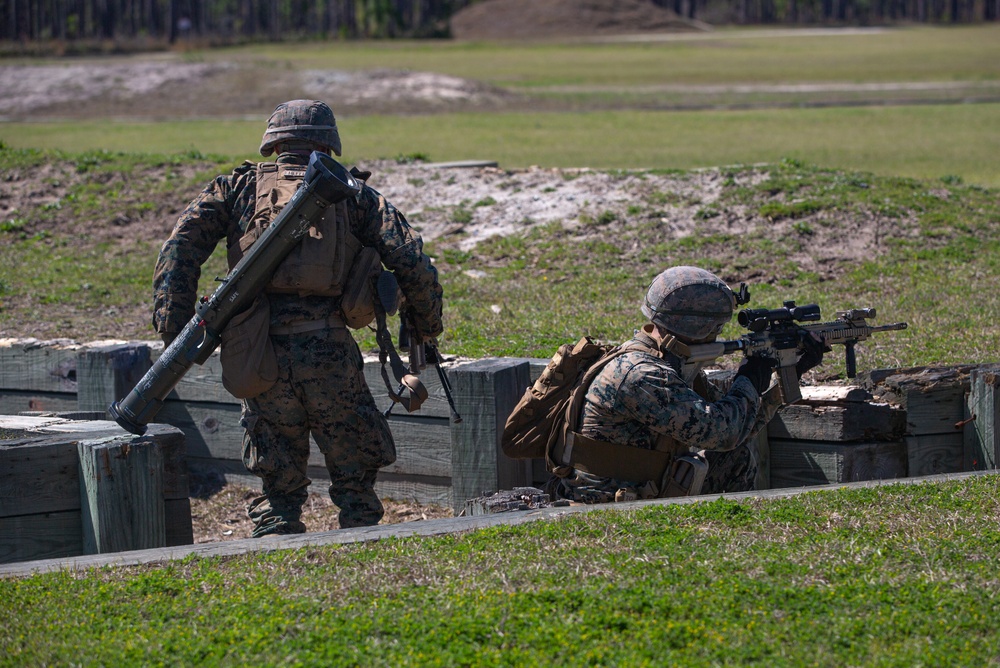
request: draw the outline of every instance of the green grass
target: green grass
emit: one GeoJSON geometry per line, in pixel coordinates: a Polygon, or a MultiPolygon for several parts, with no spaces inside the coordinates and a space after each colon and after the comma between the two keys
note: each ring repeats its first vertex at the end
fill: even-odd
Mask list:
{"type": "Polygon", "coordinates": [[[1000,587],[996,557],[1000,548],[1000,475],[955,482],[813,493],[781,500],[727,500],[624,511],[611,509],[545,522],[432,538],[417,538],[210,559],[192,559],[160,565],[47,574],[0,581],[0,596],[11,611],[0,628],[0,665],[250,665],[425,666],[623,665],[646,666],[990,666],[1000,661],[1000,587]]]}
{"type": "MultiPolygon", "coordinates": [[[[749,179],[749,166],[722,169],[720,195],[712,204],[700,205],[677,193],[654,192],[631,203],[624,218],[606,210],[580,220],[578,232],[559,222],[534,229],[529,235],[486,240],[469,250],[460,250],[445,238],[426,247],[440,269],[446,297],[443,351],[462,356],[548,357],[560,345],[586,334],[607,341],[622,341],[642,321],[638,305],[651,277],[669,265],[694,264],[716,272],[733,285],[748,280],[755,308],[775,308],[786,300],[820,304],[827,319],[843,308],[876,307],[880,322],[908,321],[909,330],[878,335],[877,341],[859,346],[859,369],[936,364],[995,363],[1000,349],[1000,292],[987,287],[1000,282],[1000,201],[997,190],[963,182],[954,176],[925,180],[821,168],[790,159],[755,169],[758,176],[749,179]],[[710,220],[744,211],[759,222],[752,232],[693,235],[676,240],[662,229],[662,208],[674,204],[692,205],[695,218],[710,220]],[[853,234],[870,234],[873,227],[880,229],[880,247],[845,255],[817,273],[802,258],[825,257],[824,243],[847,247],[853,234]],[[793,221],[788,234],[775,237],[768,228],[785,219],[793,221]]],[[[37,160],[98,171],[58,202],[44,202],[9,217],[0,231],[0,328],[22,322],[86,316],[99,333],[92,337],[155,338],[148,326],[148,312],[150,279],[160,239],[143,242],[88,237],[87,220],[136,215],[150,199],[186,202],[201,185],[205,171],[224,165],[199,156],[158,157],[108,153],[76,154],[5,150],[0,155],[11,170],[37,160]],[[163,182],[162,173],[182,171],[192,175],[163,182]],[[51,221],[67,217],[75,223],[66,228],[51,221]]],[[[226,273],[221,249],[203,271],[203,294],[214,290],[214,277],[226,273]]],[[[825,373],[844,375],[840,350],[823,365],[825,373]]],[[[465,219],[477,206],[490,206],[485,199],[457,207],[450,216],[465,219]]],[[[375,349],[373,337],[358,332],[364,350],[375,349]]],[[[734,322],[723,334],[728,338],[742,333],[734,322]]]]}
{"type": "Polygon", "coordinates": [[[682,84],[832,82],[960,81],[997,80],[1000,76],[994,64],[1000,56],[1000,26],[986,25],[942,29],[921,27],[859,34],[849,32],[820,36],[792,31],[776,36],[773,32],[750,29],[725,29],[710,33],[681,35],[670,41],[637,43],[618,42],[605,44],[573,42],[539,43],[437,42],[344,42],[264,45],[215,51],[197,56],[207,59],[246,60],[307,69],[335,68],[353,70],[388,68],[438,72],[522,90],[555,85],[639,86],[669,83],[682,84]]]}
{"type": "MultiPolygon", "coordinates": [[[[829,492],[781,500],[724,501],[623,512],[608,510],[553,522],[428,539],[389,540],[366,544],[0,580],[0,599],[10,612],[0,624],[0,665],[398,665],[985,666],[1000,664],[1000,584],[997,567],[1000,478],[991,476],[960,482],[829,492]]],[[[748,166],[723,169],[723,195],[695,216],[710,220],[740,207],[763,220],[794,220],[793,235],[696,235],[674,243],[659,242],[657,210],[684,200],[677,192],[658,193],[630,205],[627,222],[597,212],[584,229],[615,231],[581,240],[556,223],[524,237],[489,240],[468,251],[431,244],[446,290],[446,354],[544,356],[583,334],[619,341],[642,321],[637,307],[650,277],[670,264],[693,262],[736,282],[752,274],[753,307],[775,307],[786,299],[821,303],[826,317],[842,307],[877,306],[881,321],[907,320],[910,330],[885,335],[859,350],[858,368],[997,361],[1000,343],[1000,173],[997,105],[708,112],[521,113],[341,118],[348,161],[421,154],[436,160],[490,157],[503,165],[671,169],[768,162],[765,180],[739,187],[748,166]],[[796,260],[824,230],[824,215],[893,229],[878,254],[845,258],[828,278],[804,269],[796,260]],[[485,281],[463,273],[471,268],[487,273],[485,281]]],[[[111,310],[146,304],[156,247],[88,241],[69,253],[93,216],[142,215],[144,206],[166,192],[186,203],[212,170],[253,155],[262,122],[0,124],[2,170],[59,162],[100,175],[59,202],[44,201],[0,219],[0,326],[46,316],[45,306],[75,303],[113,330],[111,310]],[[82,222],[81,231],[46,225],[68,209],[82,222]],[[36,312],[17,312],[8,300],[29,293],[39,298],[36,312]],[[57,147],[67,153],[10,150],[57,147]],[[180,179],[181,166],[199,172],[180,179]]],[[[692,44],[607,47],[402,44],[336,45],[323,50],[262,47],[260,58],[285,58],[310,67],[411,67],[452,73],[525,89],[562,84],[604,85],[611,76],[600,60],[612,58],[631,84],[695,81],[782,81],[995,80],[996,29],[992,28],[900,31],[872,38],[711,39],[692,44]]],[[[823,367],[843,373],[840,352],[823,367]]],[[[458,217],[488,202],[470,200],[458,217]]]]}
{"type": "MultiPolygon", "coordinates": [[[[347,163],[421,153],[436,161],[490,159],[509,169],[529,166],[652,169],[687,169],[720,165],[774,162],[786,157],[839,169],[868,171],[883,175],[933,179],[954,174],[969,183],[1000,187],[1000,122],[1000,104],[737,111],[663,112],[651,111],[600,111],[585,113],[506,113],[450,114],[411,117],[373,116],[340,119],[347,163]]],[[[260,121],[195,121],[150,124],[89,121],[76,123],[0,124],[0,140],[12,148],[56,148],[74,152],[100,149],[168,154],[193,151],[252,159],[262,131],[260,121]]]]}
{"type": "MultiPolygon", "coordinates": [[[[888,333],[859,348],[859,369],[929,364],[997,362],[1000,345],[1000,297],[984,287],[1000,279],[1000,200],[996,191],[979,187],[824,170],[786,160],[767,169],[769,176],[752,187],[729,186],[715,206],[719,211],[746,205],[762,214],[790,205],[781,203],[807,194],[808,209],[849,221],[882,220],[886,237],[880,254],[844,258],[834,279],[802,269],[795,257],[822,253],[809,247],[824,218],[796,224],[797,236],[774,239],[764,227],[749,235],[692,236],[680,241],[659,241],[656,203],[636,213],[625,227],[604,239],[583,241],[557,224],[537,229],[528,236],[500,238],[478,244],[474,252],[435,251],[446,282],[446,347],[464,354],[549,357],[557,346],[585,335],[620,342],[641,319],[637,308],[650,278],[664,267],[691,263],[717,272],[733,285],[746,279],[751,285],[753,307],[777,308],[786,299],[820,303],[825,317],[832,318],[837,310],[859,307],[877,307],[879,323],[907,321],[908,331],[888,333]],[[487,279],[478,279],[463,273],[470,268],[486,271],[487,279]]],[[[828,361],[828,372],[845,373],[839,351],[828,361]]],[[[723,333],[727,338],[741,334],[735,322],[723,333]]]]}

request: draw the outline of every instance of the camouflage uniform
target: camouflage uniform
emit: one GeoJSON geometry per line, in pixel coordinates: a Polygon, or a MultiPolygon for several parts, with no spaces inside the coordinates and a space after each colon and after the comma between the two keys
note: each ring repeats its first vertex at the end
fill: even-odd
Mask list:
{"type": "MultiPolygon", "coordinates": [[[[269,391],[243,402],[244,462],[248,469],[262,479],[263,494],[247,509],[256,526],[254,535],[302,532],[301,508],[307,497],[309,438],[312,434],[324,456],[332,481],[329,492],[339,509],[341,527],[377,524],[384,512],[374,488],[377,469],[395,461],[395,447],[385,419],[377,408],[362,373],[362,356],[350,332],[342,326],[303,333],[271,336],[280,369],[279,380],[269,391]]],[[[229,174],[216,177],[184,211],[161,251],[155,270],[153,327],[160,333],[177,333],[193,315],[201,267],[221,239],[237,244],[255,212],[256,168],[248,161],[229,174]]],[[[420,335],[428,339],[442,333],[442,291],[435,268],[422,250],[422,239],[408,224],[403,215],[378,192],[364,184],[360,194],[346,203],[351,231],[363,245],[376,248],[385,266],[394,273],[411,309],[413,322],[420,335]]],[[[268,293],[272,328],[336,317],[340,311],[340,298],[268,293]]],[[[280,155],[276,162],[305,164],[307,159],[293,152],[280,155]]],[[[339,154],[339,137],[333,150],[339,154]]]]}
{"type": "MultiPolygon", "coordinates": [[[[736,377],[727,393],[710,383],[700,370],[691,387],[681,378],[682,359],[667,351],[660,352],[650,333],[653,326],[645,325],[626,346],[637,349],[615,358],[601,371],[587,390],[576,431],[594,440],[652,450],[663,436],[674,440],[673,452],[675,456],[703,450],[710,469],[701,493],[735,492],[753,489],[758,456],[752,436],[762,428],[780,404],[770,391],[764,401],[748,379],[736,377]]],[[[647,481],[616,480],[575,470],[568,478],[552,480],[559,497],[590,503],[614,501],[619,489],[641,490],[647,481]]]]}
{"type": "Polygon", "coordinates": [[[620,476],[633,474],[650,464],[650,476],[657,476],[654,462],[702,451],[710,467],[701,493],[735,492],[753,489],[757,471],[757,446],[752,437],[768,422],[782,402],[774,388],[765,391],[771,371],[766,366],[757,374],[739,372],[727,391],[710,383],[701,370],[684,382],[682,352],[687,344],[714,341],[737,304],[736,296],[717,276],[696,267],[673,267],[653,279],[641,310],[650,322],[622,347],[629,351],[614,358],[600,371],[586,391],[578,420],[573,427],[582,448],[590,442],[659,451],[656,458],[643,458],[639,468],[618,461],[630,457],[603,446],[606,452],[584,468],[557,467],[548,491],[557,496],[593,504],[633,497],[648,498],[663,493],[663,480],[626,480],[600,475],[602,469],[620,476]],[[658,342],[655,325],[671,336],[658,342]]]}
{"type": "MultiPolygon", "coordinates": [[[[748,379],[737,377],[725,394],[700,371],[691,388],[680,376],[682,360],[668,351],[658,358],[656,344],[646,331],[638,331],[627,346],[648,348],[649,352],[634,350],[614,359],[601,372],[587,390],[577,430],[583,435],[596,440],[652,450],[662,435],[669,436],[677,442],[676,455],[704,450],[709,467],[702,494],[752,490],[757,472],[757,447],[752,437],[765,425],[780,405],[775,392],[767,392],[763,401],[748,379]]],[[[558,494],[565,498],[593,502],[613,501],[618,489],[641,488],[646,481],[611,479],[576,471],[570,477],[559,481],[558,494]]]]}

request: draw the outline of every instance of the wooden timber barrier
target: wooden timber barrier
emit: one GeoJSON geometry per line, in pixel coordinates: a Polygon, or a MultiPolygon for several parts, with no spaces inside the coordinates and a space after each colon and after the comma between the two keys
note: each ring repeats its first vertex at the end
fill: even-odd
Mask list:
{"type": "MultiPolygon", "coordinates": [[[[487,491],[534,483],[539,463],[509,460],[500,452],[500,435],[506,418],[532,378],[532,360],[493,358],[471,361],[450,361],[444,365],[462,423],[452,425],[448,402],[437,374],[430,368],[421,375],[430,395],[419,411],[408,414],[396,405],[388,419],[397,446],[397,461],[379,472],[376,490],[384,497],[461,509],[465,500],[487,491]]],[[[81,344],[68,340],[0,339],[0,415],[45,414],[60,416],[98,412],[103,416],[108,406],[128,393],[164,349],[160,342],[97,341],[81,344]]],[[[259,480],[246,472],[242,460],[243,429],[240,425],[241,404],[222,387],[218,352],[203,365],[193,366],[169,396],[155,421],[178,428],[185,435],[187,467],[196,474],[259,487],[259,480]]],[[[366,357],[365,378],[381,410],[386,410],[391,404],[375,357],[366,357]]],[[[328,484],[329,478],[321,454],[314,446],[309,459],[309,477],[315,482],[328,484]]],[[[536,376],[546,361],[535,360],[536,376]]]]}
{"type": "MultiPolygon", "coordinates": [[[[888,479],[997,468],[1000,452],[997,419],[1000,415],[1000,364],[880,370],[861,375],[853,386],[804,387],[801,403],[783,408],[758,439],[761,454],[757,488],[764,489],[888,479]]],[[[397,462],[380,471],[376,487],[382,497],[463,509],[465,501],[487,492],[543,484],[547,477],[543,460],[511,460],[501,453],[499,439],[508,413],[549,360],[520,358],[491,358],[473,361],[450,361],[444,365],[462,422],[453,425],[443,389],[433,369],[421,376],[431,396],[418,412],[407,414],[396,406],[388,420],[397,444],[397,462]]],[[[0,339],[0,415],[36,414],[85,415],[104,412],[111,403],[125,395],[163,350],[159,342],[100,341],[82,344],[66,340],[0,339]]],[[[223,390],[217,353],[204,364],[191,369],[167,400],[156,421],[179,429],[185,438],[185,463],[191,472],[257,487],[258,481],[243,469],[239,402],[223,390]]],[[[376,358],[366,358],[365,376],[381,409],[390,405],[376,358]]],[[[309,462],[310,479],[325,486],[328,476],[317,448],[313,448],[309,462]]]]}
{"type": "Polygon", "coordinates": [[[192,544],[193,539],[187,469],[184,459],[184,435],[176,428],[156,423],[141,437],[126,433],[115,422],[31,416],[0,416],[0,563],[192,544]]]}

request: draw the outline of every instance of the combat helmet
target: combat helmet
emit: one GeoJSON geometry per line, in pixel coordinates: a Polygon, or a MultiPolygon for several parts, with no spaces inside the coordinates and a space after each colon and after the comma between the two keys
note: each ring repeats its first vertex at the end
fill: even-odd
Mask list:
{"type": "Polygon", "coordinates": [[[322,101],[312,100],[293,100],[278,105],[270,116],[259,150],[262,156],[267,157],[273,154],[275,145],[281,142],[293,139],[310,142],[328,147],[337,156],[341,155],[342,146],[334,115],[330,107],[322,101]]]}
{"type": "Polygon", "coordinates": [[[654,278],[648,289],[641,311],[652,322],[687,343],[698,343],[712,340],[720,333],[722,328],[731,318],[737,303],[734,293],[724,281],[706,270],[689,266],[678,266],[666,270],[654,278]]]}

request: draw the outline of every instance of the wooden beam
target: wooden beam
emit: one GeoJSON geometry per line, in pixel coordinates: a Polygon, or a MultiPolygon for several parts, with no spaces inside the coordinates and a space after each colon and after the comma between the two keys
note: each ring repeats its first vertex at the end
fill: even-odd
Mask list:
{"type": "Polygon", "coordinates": [[[919,436],[908,436],[903,439],[906,445],[908,465],[907,470],[907,476],[921,476],[960,472],[964,470],[965,440],[962,430],[957,430],[951,434],[934,434],[919,436]]]}
{"type": "Polygon", "coordinates": [[[770,478],[771,489],[799,486],[900,478],[907,477],[907,457],[904,442],[834,443],[769,439],[771,457],[770,478]]]}
{"type": "Polygon", "coordinates": [[[956,426],[963,421],[965,414],[965,396],[970,386],[970,373],[977,367],[966,365],[939,367],[918,367],[906,369],[881,370],[870,372],[865,376],[859,376],[859,384],[869,389],[878,400],[895,404],[906,411],[907,435],[915,436],[954,433],[956,426]]]}
{"type": "Polygon", "coordinates": [[[857,387],[818,386],[802,388],[803,398],[800,402],[782,407],[768,425],[767,433],[770,438],[838,442],[886,440],[898,441],[906,430],[907,413],[903,410],[887,403],[875,403],[870,393],[857,387]]]}
{"type": "Polygon", "coordinates": [[[150,351],[147,345],[139,343],[109,342],[94,342],[82,346],[78,351],[77,364],[78,393],[77,398],[79,410],[95,410],[106,411],[112,403],[125,397],[133,388],[151,366],[150,351]]]}
{"type": "Polygon", "coordinates": [[[4,389],[0,391],[0,415],[16,415],[27,412],[46,413],[61,413],[77,410],[77,393],[26,391],[4,389]]]}
{"type": "Polygon", "coordinates": [[[758,467],[757,473],[755,478],[754,489],[762,490],[771,488],[771,457],[769,439],[768,434],[766,429],[762,429],[755,438],[756,442],[758,459],[757,463],[758,467]]]}
{"type": "MultiPolygon", "coordinates": [[[[5,563],[47,559],[82,555],[82,527],[80,510],[78,506],[76,510],[0,518],[0,564],[5,563]]],[[[78,496],[80,491],[74,490],[78,496]]]]}
{"type": "Polygon", "coordinates": [[[462,418],[462,423],[452,425],[452,508],[456,513],[461,511],[467,499],[478,497],[486,492],[528,485],[531,480],[531,460],[515,460],[503,455],[500,444],[503,428],[507,418],[529,384],[529,365],[525,362],[500,358],[491,358],[459,366],[449,371],[449,380],[454,390],[458,412],[462,418]]]}
{"type": "Polygon", "coordinates": [[[64,339],[42,341],[32,338],[26,339],[0,339],[0,390],[14,390],[34,392],[77,393],[77,379],[76,358],[79,345],[72,341],[64,339]]]}
{"type": "Polygon", "coordinates": [[[1000,368],[984,368],[973,371],[971,375],[968,409],[970,421],[966,423],[963,462],[965,470],[984,470],[1000,467],[1000,368]]]}
{"type": "Polygon", "coordinates": [[[166,529],[163,496],[163,476],[161,452],[153,439],[128,436],[116,436],[108,438],[79,441],[81,507],[83,530],[83,550],[85,554],[92,554],[162,547],[166,546],[166,529]]]}

